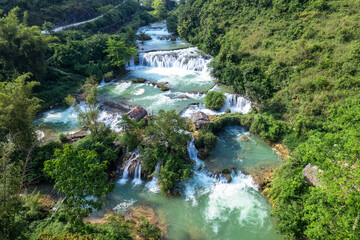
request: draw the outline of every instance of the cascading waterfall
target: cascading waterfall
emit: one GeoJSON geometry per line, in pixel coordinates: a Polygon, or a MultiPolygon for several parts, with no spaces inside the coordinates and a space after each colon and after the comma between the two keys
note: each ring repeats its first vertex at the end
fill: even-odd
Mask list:
{"type": "Polygon", "coordinates": [[[137,160],[139,156],[139,154],[137,153],[130,153],[131,155],[129,159],[128,159],[126,164],[124,168],[122,177],[119,181],[120,184],[125,184],[129,179],[129,168],[133,162],[137,160]]]}
{"type": "Polygon", "coordinates": [[[235,94],[225,93],[226,98],[225,105],[221,108],[224,109],[230,109],[232,113],[233,112],[240,112],[244,114],[250,112],[251,108],[251,101],[248,100],[242,96],[235,94]]]}
{"type": "Polygon", "coordinates": [[[145,66],[155,68],[176,68],[186,70],[203,72],[207,72],[208,68],[207,66],[211,59],[210,57],[204,57],[199,54],[197,48],[189,48],[185,49],[169,51],[158,51],[154,52],[142,53],[139,56],[139,62],[140,66],[145,66]]]}
{"type": "Polygon", "coordinates": [[[157,162],[156,167],[154,173],[154,175],[151,181],[146,184],[147,189],[151,192],[155,193],[159,192],[160,188],[159,190],[158,179],[158,175],[160,170],[161,162],[157,162]]]}
{"type": "Polygon", "coordinates": [[[142,165],[141,160],[139,163],[138,161],[135,171],[135,173],[133,181],[134,185],[138,185],[142,183],[141,177],[141,173],[142,165]]]}
{"type": "Polygon", "coordinates": [[[193,104],[189,105],[186,109],[182,111],[181,116],[186,118],[190,118],[192,114],[198,111],[201,111],[208,115],[216,115],[223,114],[229,108],[232,113],[239,112],[245,114],[246,114],[251,111],[251,101],[250,101],[243,97],[237,94],[224,93],[226,97],[224,106],[218,111],[216,111],[206,108],[205,104],[193,104]]]}

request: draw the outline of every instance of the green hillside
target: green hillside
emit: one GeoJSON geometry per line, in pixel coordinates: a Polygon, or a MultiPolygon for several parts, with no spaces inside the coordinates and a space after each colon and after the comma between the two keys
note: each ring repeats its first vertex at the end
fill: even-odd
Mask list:
{"type": "Polygon", "coordinates": [[[292,151],[291,156],[281,168],[276,171],[270,192],[271,198],[275,205],[273,212],[278,222],[278,229],[290,238],[333,239],[359,239],[360,192],[359,141],[359,126],[360,113],[359,109],[360,63],[360,2],[353,0],[348,1],[336,0],[329,1],[321,0],[314,1],[298,0],[242,0],[238,1],[226,0],[207,1],[203,0],[190,0],[178,8],[176,13],[177,19],[171,18],[172,23],[177,21],[178,34],[214,56],[212,74],[221,82],[232,86],[238,93],[243,94],[256,103],[258,114],[286,122],[293,129],[282,138],[281,142],[285,143],[292,151]],[[323,172],[320,177],[322,187],[311,187],[305,181],[301,170],[309,163],[318,166],[323,172]]]}

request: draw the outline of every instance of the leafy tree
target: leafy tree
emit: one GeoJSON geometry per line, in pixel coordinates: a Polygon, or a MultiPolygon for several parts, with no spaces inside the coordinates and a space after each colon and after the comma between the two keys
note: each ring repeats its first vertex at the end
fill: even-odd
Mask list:
{"type": "Polygon", "coordinates": [[[114,66],[120,67],[124,67],[124,64],[129,61],[132,56],[137,52],[135,48],[132,48],[126,47],[124,42],[115,40],[116,39],[109,38],[107,42],[106,41],[107,49],[106,48],[105,51],[108,55],[107,55],[110,60],[111,64],[114,66]]]}
{"type": "Polygon", "coordinates": [[[146,138],[144,141],[145,146],[142,152],[143,169],[149,174],[153,172],[157,162],[162,162],[162,165],[160,169],[159,178],[160,187],[161,191],[167,193],[172,191],[177,182],[188,179],[191,175],[191,163],[187,153],[187,143],[190,139],[190,135],[183,131],[187,129],[187,124],[184,119],[178,116],[175,111],[170,111],[166,112],[163,110],[159,110],[158,115],[155,121],[150,121],[145,134],[146,138]]]}
{"type": "Polygon", "coordinates": [[[44,170],[49,176],[55,180],[54,188],[65,195],[65,200],[66,206],[70,209],[69,216],[69,220],[75,223],[81,221],[81,215],[90,213],[93,209],[100,209],[102,205],[101,201],[94,200],[93,198],[102,198],[107,192],[111,191],[113,186],[107,182],[107,175],[105,171],[107,167],[107,162],[101,162],[97,153],[93,151],[78,149],[71,145],[65,145],[63,150],[56,150],[54,159],[46,161],[44,170]]]}
{"type": "Polygon", "coordinates": [[[36,113],[40,107],[40,99],[33,97],[32,90],[39,83],[31,81],[25,82],[30,78],[30,74],[25,74],[10,82],[6,83],[0,83],[0,135],[3,141],[6,135],[10,135],[17,149],[22,151],[26,151],[31,146],[36,139],[35,129],[32,123],[34,121],[36,113]]]}
{"type": "Polygon", "coordinates": [[[19,220],[16,216],[20,209],[21,202],[19,196],[19,190],[21,175],[21,164],[16,164],[11,161],[11,156],[15,149],[15,145],[10,141],[5,142],[0,142],[0,183],[1,187],[0,196],[0,239],[15,239],[19,236],[21,239],[22,223],[20,218],[19,220]]]}
{"type": "Polygon", "coordinates": [[[218,110],[223,106],[225,102],[225,98],[226,98],[224,94],[220,92],[211,91],[207,93],[205,99],[205,103],[206,107],[211,109],[218,110]]]}
{"type": "Polygon", "coordinates": [[[37,79],[39,79],[44,76],[46,69],[46,52],[48,48],[48,43],[54,40],[53,36],[41,34],[40,28],[35,26],[31,27],[28,27],[26,22],[27,18],[27,13],[24,14],[22,23],[18,18],[19,9],[18,7],[13,9],[6,15],[0,19],[0,68],[5,74],[5,79],[11,75],[17,73],[32,72],[37,79]]]}
{"type": "Polygon", "coordinates": [[[42,26],[42,30],[48,33],[52,33],[52,31],[55,27],[55,25],[53,23],[49,22],[44,22],[44,24],[42,26]]]}
{"type": "Polygon", "coordinates": [[[168,16],[166,20],[166,23],[168,31],[176,34],[177,32],[177,30],[178,20],[176,15],[171,15],[173,14],[169,15],[168,16]]]}
{"type": "Polygon", "coordinates": [[[99,122],[98,117],[99,119],[99,113],[97,95],[97,87],[98,85],[94,76],[90,76],[92,77],[87,78],[86,82],[84,86],[84,95],[86,103],[86,107],[82,108],[78,105],[75,99],[70,95],[65,99],[69,106],[74,106],[75,110],[77,111],[80,124],[84,126],[89,129],[91,133],[94,137],[106,131],[107,127],[106,128],[105,123],[99,122]]]}
{"type": "Polygon", "coordinates": [[[203,128],[199,131],[199,134],[197,140],[196,138],[195,144],[197,148],[204,148],[208,151],[210,151],[216,146],[217,142],[217,137],[210,131],[203,128]]]}
{"type": "Polygon", "coordinates": [[[165,19],[167,15],[167,10],[162,0],[154,0],[152,4],[152,8],[154,9],[153,15],[158,19],[165,19]]]}

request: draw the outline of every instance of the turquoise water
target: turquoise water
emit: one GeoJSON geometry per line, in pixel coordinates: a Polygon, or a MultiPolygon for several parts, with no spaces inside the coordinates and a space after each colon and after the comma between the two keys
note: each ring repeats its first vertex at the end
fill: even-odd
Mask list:
{"type": "MultiPolygon", "coordinates": [[[[115,190],[107,196],[104,208],[125,212],[129,207],[146,205],[153,208],[161,220],[167,224],[166,238],[176,240],[199,239],[215,239],[244,240],[253,239],[276,240],[282,238],[274,231],[274,224],[270,215],[270,205],[266,199],[259,191],[251,176],[242,174],[241,170],[263,164],[273,165],[279,161],[278,157],[268,145],[239,126],[228,126],[218,133],[219,142],[208,158],[202,161],[197,158],[197,151],[194,146],[193,141],[189,143],[188,150],[190,158],[194,160],[196,164],[193,170],[195,177],[179,184],[176,188],[181,195],[180,197],[166,197],[159,193],[159,188],[156,177],[147,183],[139,176],[134,180],[124,176],[120,179],[115,181],[115,190]],[[228,184],[226,179],[212,177],[212,173],[207,170],[220,170],[224,168],[236,168],[232,173],[232,182],[228,184]],[[247,137],[247,141],[242,140],[243,135],[247,137]]],[[[226,93],[226,102],[221,111],[215,112],[208,109],[202,104],[205,97],[203,91],[214,90],[227,92],[227,88],[215,86],[216,80],[211,77],[208,64],[212,59],[179,39],[174,42],[157,39],[162,35],[169,35],[164,23],[159,22],[143,28],[137,32],[143,31],[151,36],[152,40],[139,44],[140,54],[138,63],[131,62],[128,68],[130,72],[118,81],[99,85],[99,95],[114,100],[134,105],[141,105],[151,113],[155,113],[160,109],[170,110],[174,109],[185,117],[190,117],[193,112],[200,110],[210,114],[220,114],[229,108],[234,112],[247,113],[251,108],[251,103],[244,98],[230,93],[226,93]],[[167,86],[172,90],[164,92],[150,84],[135,84],[128,80],[135,78],[144,78],[151,82],[161,83],[167,86]],[[194,103],[200,103],[197,105],[187,106],[194,103]]],[[[35,124],[45,124],[44,128],[57,132],[72,131],[79,128],[77,121],[77,115],[73,108],[59,107],[43,113],[36,120],[35,124]]],[[[102,110],[100,119],[110,125],[113,129],[120,130],[117,126],[121,113],[115,113],[102,110]]],[[[102,215],[101,210],[94,215],[102,215]]]]}

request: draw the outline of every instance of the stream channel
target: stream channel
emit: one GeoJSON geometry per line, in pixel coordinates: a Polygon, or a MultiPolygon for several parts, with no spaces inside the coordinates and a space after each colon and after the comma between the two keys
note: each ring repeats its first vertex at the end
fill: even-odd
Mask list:
{"type": "MultiPolygon", "coordinates": [[[[267,200],[259,191],[251,176],[242,174],[241,170],[255,168],[261,165],[270,166],[279,164],[279,157],[267,144],[240,126],[227,126],[217,134],[219,140],[216,147],[204,161],[197,159],[197,152],[192,140],[188,145],[189,156],[197,163],[194,169],[195,177],[177,185],[182,197],[166,197],[160,193],[156,177],[147,182],[141,179],[141,164],[137,167],[134,179],[129,178],[125,170],[121,178],[115,181],[116,186],[113,192],[109,193],[106,200],[103,212],[107,209],[125,212],[131,206],[148,206],[154,209],[158,216],[167,226],[166,238],[179,240],[192,239],[264,239],[273,240],[282,238],[275,232],[273,220],[270,215],[271,207],[267,200]],[[218,171],[225,168],[234,168],[238,170],[232,172],[232,181],[228,184],[226,179],[221,177],[213,177],[210,171],[218,171]],[[244,141],[244,135],[248,140],[244,141]]],[[[153,39],[138,43],[139,59],[131,61],[128,65],[129,73],[110,83],[100,83],[99,88],[99,96],[125,103],[133,106],[140,105],[150,113],[156,114],[159,109],[170,110],[174,109],[182,116],[188,118],[195,112],[200,110],[208,114],[219,114],[224,113],[226,109],[236,112],[248,113],[251,109],[251,102],[244,98],[234,94],[225,87],[216,84],[216,79],[211,77],[208,65],[212,58],[179,38],[174,41],[166,40],[166,36],[172,35],[167,31],[165,22],[158,22],[139,29],[138,33],[143,32],[153,39]],[[205,91],[223,91],[226,96],[225,106],[217,112],[204,108],[205,91]],[[130,79],[145,78],[149,82],[141,83],[133,83],[130,79]],[[164,84],[170,91],[163,91],[156,85],[150,83],[164,84]]],[[[61,132],[73,132],[79,129],[76,112],[71,108],[57,107],[41,114],[35,122],[42,125],[41,129],[44,134],[54,138],[61,132]]],[[[118,125],[121,112],[111,111],[105,109],[100,112],[100,120],[106,122],[116,131],[122,131],[118,125]]]]}

